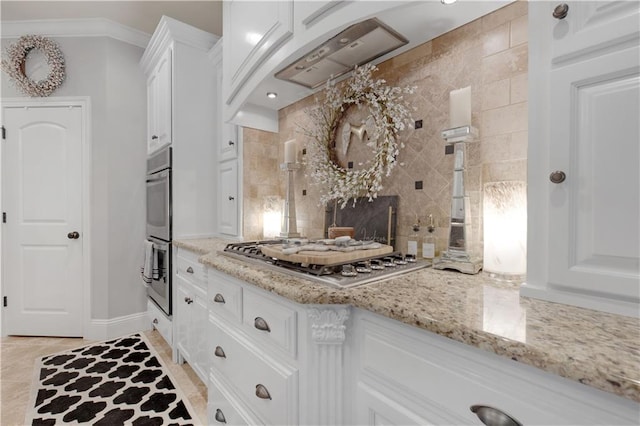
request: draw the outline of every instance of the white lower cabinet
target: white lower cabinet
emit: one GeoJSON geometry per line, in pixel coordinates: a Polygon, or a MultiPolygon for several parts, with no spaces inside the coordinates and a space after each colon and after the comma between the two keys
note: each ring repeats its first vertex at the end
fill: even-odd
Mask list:
{"type": "Polygon", "coordinates": [[[174,318],[176,330],[176,338],[177,358],[178,362],[187,361],[202,381],[206,383],[208,379],[209,367],[209,341],[207,337],[207,322],[209,306],[207,302],[206,281],[204,268],[197,261],[197,255],[188,251],[178,249],[174,282],[176,286],[176,299],[174,305],[175,313],[174,318]]]}
{"type": "Polygon", "coordinates": [[[209,311],[207,330],[210,369],[208,377],[209,393],[208,424],[259,425],[481,425],[479,418],[470,408],[475,405],[496,409],[525,425],[550,425],[637,424],[640,406],[634,402],[506,358],[367,311],[340,305],[307,305],[297,304],[213,269],[207,269],[209,311]]]}
{"type": "Polygon", "coordinates": [[[630,401],[498,356],[494,354],[363,311],[357,313],[354,349],[358,354],[353,361],[358,372],[355,411],[356,423],[374,425],[382,424],[477,425],[482,424],[470,407],[477,405],[490,407],[510,416],[524,425],[537,424],[549,425],[636,424],[638,419],[638,405],[630,401]]]}

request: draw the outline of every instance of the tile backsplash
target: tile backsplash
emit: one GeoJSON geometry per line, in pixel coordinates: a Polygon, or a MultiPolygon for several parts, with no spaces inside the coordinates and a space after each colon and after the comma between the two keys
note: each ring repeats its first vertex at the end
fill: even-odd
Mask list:
{"type": "MultiPolygon", "coordinates": [[[[447,242],[453,172],[453,155],[447,155],[441,133],[449,125],[449,92],[455,89],[471,86],[472,125],[480,130],[478,140],[467,145],[467,188],[473,232],[472,248],[481,255],[482,239],[482,189],[484,183],[502,181],[526,181],[527,153],[527,71],[528,56],[527,33],[527,1],[517,1],[378,65],[379,70],[373,77],[386,79],[388,85],[415,86],[417,92],[407,97],[415,108],[413,120],[422,120],[422,128],[404,130],[399,137],[405,146],[400,153],[397,166],[384,181],[384,189],[379,195],[398,195],[398,247],[404,251],[411,226],[418,219],[426,225],[429,213],[433,215],[436,228],[437,253],[444,250],[447,242]]],[[[249,239],[262,238],[262,213],[265,197],[272,195],[284,196],[285,188],[284,174],[278,167],[284,156],[283,142],[295,138],[299,144],[299,159],[308,141],[300,129],[312,125],[304,110],[314,106],[321,94],[306,98],[279,111],[279,134],[244,128],[244,238],[249,239]]],[[[305,175],[304,168],[296,173],[296,201],[299,232],[312,238],[324,235],[324,207],[318,205],[319,190],[305,175]]]]}

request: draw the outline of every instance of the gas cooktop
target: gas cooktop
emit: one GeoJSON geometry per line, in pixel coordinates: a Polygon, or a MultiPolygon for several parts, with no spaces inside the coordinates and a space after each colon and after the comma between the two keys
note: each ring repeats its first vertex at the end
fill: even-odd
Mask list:
{"type": "Polygon", "coordinates": [[[291,262],[268,256],[261,252],[261,247],[265,245],[282,244],[282,240],[266,240],[262,241],[242,242],[228,244],[221,253],[224,255],[259,265],[291,275],[339,288],[349,288],[388,279],[417,270],[431,266],[431,262],[398,252],[394,252],[379,256],[367,257],[365,256],[355,261],[328,265],[317,265],[291,262]]]}

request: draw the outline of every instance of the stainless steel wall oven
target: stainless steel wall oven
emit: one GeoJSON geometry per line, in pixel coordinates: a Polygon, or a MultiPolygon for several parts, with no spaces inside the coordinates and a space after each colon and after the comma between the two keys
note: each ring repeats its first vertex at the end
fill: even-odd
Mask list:
{"type": "Polygon", "coordinates": [[[167,147],[151,155],[147,160],[146,197],[146,231],[147,239],[153,243],[154,251],[154,256],[157,256],[157,271],[147,289],[148,296],[168,315],[172,315],[172,305],[171,301],[172,287],[171,242],[172,232],[171,153],[171,148],[167,147]]]}

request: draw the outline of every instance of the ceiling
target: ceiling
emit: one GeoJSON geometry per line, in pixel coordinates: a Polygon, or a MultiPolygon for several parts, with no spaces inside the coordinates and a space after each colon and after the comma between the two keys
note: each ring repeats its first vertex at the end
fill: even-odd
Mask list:
{"type": "Polygon", "coordinates": [[[149,34],[153,33],[162,15],[165,15],[216,35],[222,36],[222,1],[203,0],[197,1],[182,0],[164,1],[56,1],[5,0],[0,0],[0,19],[5,21],[53,19],[106,18],[149,34]]]}

